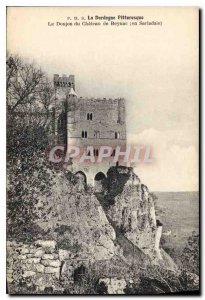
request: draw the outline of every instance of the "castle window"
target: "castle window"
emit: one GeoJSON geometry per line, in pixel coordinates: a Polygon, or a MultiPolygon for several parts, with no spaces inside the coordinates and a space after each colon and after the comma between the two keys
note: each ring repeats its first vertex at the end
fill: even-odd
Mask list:
{"type": "Polygon", "coordinates": [[[87,113],[87,120],[92,120],[92,113],[87,113]]]}
{"type": "Polygon", "coordinates": [[[120,137],[120,133],[119,132],[115,132],[115,139],[119,139],[120,137]]]}
{"type": "Polygon", "coordinates": [[[98,149],[94,149],[94,156],[98,156],[99,154],[99,150],[98,149]]]}
{"type": "Polygon", "coordinates": [[[87,138],[87,131],[82,131],[81,136],[83,138],[87,138]]]}

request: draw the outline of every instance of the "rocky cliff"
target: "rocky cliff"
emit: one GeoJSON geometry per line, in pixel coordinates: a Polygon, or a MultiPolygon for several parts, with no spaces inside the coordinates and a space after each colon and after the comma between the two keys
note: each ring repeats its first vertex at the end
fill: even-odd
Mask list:
{"type": "MultiPolygon", "coordinates": [[[[49,188],[45,193],[37,189],[38,199],[34,211],[35,217],[34,224],[38,229],[32,237],[33,240],[26,244],[18,241],[9,241],[8,254],[7,274],[9,283],[18,283],[28,277],[33,277],[32,284],[37,285],[40,291],[48,287],[52,276],[52,286],[59,286],[63,289],[64,281],[72,280],[76,268],[84,266],[90,269],[97,266],[99,276],[103,278],[111,276],[115,278],[120,276],[123,282],[133,277],[132,268],[140,268],[144,266],[154,264],[170,270],[175,270],[175,265],[171,259],[160,247],[161,223],[156,221],[154,203],[147,187],[142,184],[131,168],[121,167],[111,167],[108,172],[100,193],[93,188],[87,187],[84,182],[70,173],[48,169],[49,179],[49,188]],[[52,243],[52,249],[46,247],[46,243],[52,243]]],[[[113,280],[102,280],[99,282],[113,282],[113,280]]]]}
{"type": "Polygon", "coordinates": [[[159,245],[160,236],[157,236],[158,228],[155,215],[154,203],[147,187],[143,184],[141,184],[140,179],[136,176],[131,168],[120,167],[116,168],[112,168],[108,171],[107,178],[107,191],[105,197],[107,205],[106,211],[109,218],[118,229],[123,233],[125,237],[142,250],[146,254],[148,254],[152,259],[155,256],[160,256],[159,245]]]}
{"type": "Polygon", "coordinates": [[[130,248],[131,253],[138,253],[137,256],[145,262],[162,266],[167,269],[176,271],[177,268],[173,261],[160,246],[160,242],[162,231],[162,223],[156,219],[154,201],[150,192],[147,186],[141,183],[139,177],[134,173],[132,168],[120,166],[116,167],[113,167],[108,170],[103,196],[98,197],[106,214],[109,221],[112,225],[117,235],[117,240],[123,240],[121,246],[123,249],[125,244],[130,245],[129,250],[130,248]]]}
{"type": "Polygon", "coordinates": [[[92,189],[86,191],[86,187],[74,177],[70,180],[65,176],[67,175],[60,172],[52,178],[50,191],[50,195],[41,195],[39,199],[38,205],[36,208],[38,212],[38,218],[35,222],[47,233],[49,237],[57,241],[59,248],[69,250],[75,254],[78,258],[94,260],[104,259],[108,259],[113,256],[115,251],[114,248],[115,232],[111,225],[110,225],[104,212],[92,189]]]}

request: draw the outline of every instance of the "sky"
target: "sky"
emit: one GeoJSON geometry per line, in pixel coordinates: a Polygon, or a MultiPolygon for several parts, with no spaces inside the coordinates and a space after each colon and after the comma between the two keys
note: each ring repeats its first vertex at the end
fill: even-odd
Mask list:
{"type": "Polygon", "coordinates": [[[124,97],[126,101],[127,127],[128,143],[150,145],[153,150],[153,163],[149,164],[142,163],[135,167],[135,171],[144,183],[153,191],[198,191],[198,104],[199,100],[198,81],[198,9],[193,7],[151,8],[124,7],[118,8],[89,7],[85,8],[57,7],[9,7],[7,13],[7,49],[10,53],[17,54],[39,65],[52,79],[53,73],[64,74],[74,74],[76,82],[76,91],[79,96],[111,98],[124,97]],[[133,16],[143,16],[145,21],[160,21],[163,25],[139,25],[139,20],[137,26],[57,26],[48,26],[48,22],[68,22],[68,18],[83,17],[89,16],[116,16],[120,15],[133,16]]]}

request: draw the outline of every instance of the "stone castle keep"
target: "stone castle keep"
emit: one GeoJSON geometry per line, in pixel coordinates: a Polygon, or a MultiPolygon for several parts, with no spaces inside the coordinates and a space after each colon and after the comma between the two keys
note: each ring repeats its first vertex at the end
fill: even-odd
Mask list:
{"type": "Polygon", "coordinates": [[[93,146],[94,150],[94,156],[99,156],[99,146],[109,146],[113,147],[111,155],[107,160],[100,163],[91,163],[90,161],[82,163],[76,162],[73,161],[68,167],[69,170],[84,178],[88,184],[94,185],[95,182],[102,180],[108,169],[112,166],[117,164],[112,162],[116,146],[126,146],[126,130],[125,107],[125,100],[122,98],[115,99],[97,98],[90,98],[78,97],[76,91],[74,75],[65,76],[63,74],[61,78],[58,74],[54,74],[55,102],[55,136],[57,144],[70,145],[78,146],[82,149],[87,149],[88,146],[93,146]]]}

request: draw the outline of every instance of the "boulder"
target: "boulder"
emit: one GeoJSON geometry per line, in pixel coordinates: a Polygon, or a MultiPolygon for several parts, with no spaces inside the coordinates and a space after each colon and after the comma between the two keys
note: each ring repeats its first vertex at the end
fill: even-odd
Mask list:
{"type": "Polygon", "coordinates": [[[35,264],[40,262],[41,258],[28,258],[27,261],[28,264],[35,264]]]}
{"type": "Polygon", "coordinates": [[[36,246],[39,246],[45,248],[50,248],[55,249],[56,247],[56,241],[52,240],[37,240],[35,243],[36,246]]]}
{"type": "Polygon", "coordinates": [[[54,267],[60,267],[61,263],[59,260],[52,260],[46,259],[48,260],[41,260],[41,264],[47,267],[47,266],[54,267]]]}
{"type": "Polygon", "coordinates": [[[42,257],[43,260],[51,260],[58,259],[59,255],[55,253],[51,253],[53,254],[43,254],[42,257]]]}
{"type": "Polygon", "coordinates": [[[99,280],[99,284],[104,283],[107,288],[108,294],[112,295],[119,294],[124,294],[124,290],[126,286],[126,282],[124,278],[118,278],[114,277],[112,278],[103,278],[99,280]]]}
{"type": "Polygon", "coordinates": [[[53,267],[47,266],[49,267],[45,267],[45,272],[44,270],[45,274],[48,274],[59,273],[60,269],[59,267],[53,267]]]}
{"type": "Polygon", "coordinates": [[[30,277],[35,275],[37,273],[33,271],[24,271],[22,275],[22,277],[30,277]]]}
{"type": "Polygon", "coordinates": [[[44,265],[43,267],[43,265],[39,263],[40,264],[35,264],[34,266],[34,270],[39,273],[44,273],[45,267],[44,265]]]}
{"type": "Polygon", "coordinates": [[[40,258],[41,257],[44,255],[45,251],[41,249],[40,249],[35,252],[34,253],[34,257],[40,258]]]}
{"type": "Polygon", "coordinates": [[[70,251],[69,250],[59,249],[59,257],[60,261],[68,260],[74,258],[75,255],[70,251]]]}

